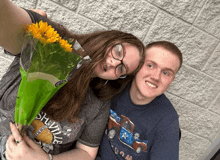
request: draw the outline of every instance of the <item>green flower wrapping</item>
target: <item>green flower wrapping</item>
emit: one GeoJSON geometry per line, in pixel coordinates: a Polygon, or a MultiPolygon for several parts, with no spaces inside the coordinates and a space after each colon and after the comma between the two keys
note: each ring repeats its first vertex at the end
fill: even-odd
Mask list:
{"type": "Polygon", "coordinates": [[[78,46],[78,49],[71,48],[71,46],[68,41],[60,38],[59,34],[50,26],[46,23],[42,22],[34,24],[28,26],[26,37],[27,42],[24,48],[21,53],[20,64],[21,64],[20,71],[22,79],[19,88],[16,102],[14,119],[19,129],[20,133],[24,125],[30,125],[37,115],[45,105],[59,89],[67,83],[69,76],[71,72],[82,58],[76,54],[78,50],[84,50],[78,46]]]}

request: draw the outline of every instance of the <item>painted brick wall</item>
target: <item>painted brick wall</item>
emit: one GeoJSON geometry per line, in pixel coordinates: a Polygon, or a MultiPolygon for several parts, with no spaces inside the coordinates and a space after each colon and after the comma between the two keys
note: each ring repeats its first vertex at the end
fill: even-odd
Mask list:
{"type": "MultiPolygon", "coordinates": [[[[180,124],[182,131],[182,138],[180,144],[180,160],[199,160],[206,159],[208,154],[215,151],[220,142],[220,48],[220,0],[183,0],[179,1],[167,0],[12,0],[16,5],[26,8],[38,8],[46,11],[49,18],[62,24],[72,31],[78,33],[87,33],[98,30],[116,29],[132,33],[138,37],[146,44],[153,41],[161,40],[165,40],[173,42],[180,48],[183,53],[183,65],[174,82],[170,87],[166,94],[170,99],[175,107],[179,115],[180,124]]],[[[0,79],[6,71],[14,57],[4,55],[2,49],[0,49],[0,79]]]]}

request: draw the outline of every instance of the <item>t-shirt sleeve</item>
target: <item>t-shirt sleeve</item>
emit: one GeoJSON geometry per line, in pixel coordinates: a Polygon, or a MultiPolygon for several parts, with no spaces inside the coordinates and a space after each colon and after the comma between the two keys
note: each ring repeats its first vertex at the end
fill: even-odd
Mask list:
{"type": "Polygon", "coordinates": [[[45,17],[44,17],[41,15],[31,10],[24,9],[29,15],[32,21],[32,23],[36,23],[41,21],[49,23],[47,24],[50,25],[58,31],[58,33],[61,31],[57,30],[57,28],[55,24],[49,19],[45,17]]]}
{"type": "Polygon", "coordinates": [[[110,102],[103,102],[98,112],[98,113],[87,125],[80,138],[78,141],[83,144],[92,147],[98,147],[100,143],[100,141],[103,135],[105,127],[106,127],[107,122],[109,114],[110,104],[110,102]]]}
{"type": "Polygon", "coordinates": [[[179,123],[178,119],[175,119],[167,126],[163,128],[158,132],[161,132],[156,134],[158,134],[154,140],[153,145],[150,150],[150,159],[153,160],[167,160],[167,159],[171,160],[175,160],[179,159],[179,123]]]}

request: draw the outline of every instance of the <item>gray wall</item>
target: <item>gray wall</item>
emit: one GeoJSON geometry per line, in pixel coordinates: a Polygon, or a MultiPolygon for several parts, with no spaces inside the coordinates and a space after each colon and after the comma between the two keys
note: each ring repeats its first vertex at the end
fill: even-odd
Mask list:
{"type": "MultiPolygon", "coordinates": [[[[27,8],[38,8],[46,11],[49,17],[53,20],[61,23],[73,32],[82,33],[86,33],[98,30],[116,29],[132,33],[138,37],[146,44],[153,41],[162,40],[170,41],[176,44],[182,51],[184,60],[183,65],[174,82],[166,94],[171,100],[179,115],[180,124],[182,131],[182,138],[180,144],[180,160],[193,160],[210,159],[210,156],[219,148],[220,140],[220,72],[220,0],[26,0],[12,0],[16,5],[27,8]]],[[[2,54],[2,50],[0,50],[0,78],[2,77],[13,58],[2,54]]]]}

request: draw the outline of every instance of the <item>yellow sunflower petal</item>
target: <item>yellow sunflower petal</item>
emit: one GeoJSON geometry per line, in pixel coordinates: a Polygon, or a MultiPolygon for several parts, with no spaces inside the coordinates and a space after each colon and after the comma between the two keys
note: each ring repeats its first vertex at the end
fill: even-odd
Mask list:
{"type": "Polygon", "coordinates": [[[61,39],[60,38],[59,42],[61,46],[61,47],[65,49],[65,51],[71,52],[72,50],[71,46],[68,42],[67,40],[61,39]]]}

